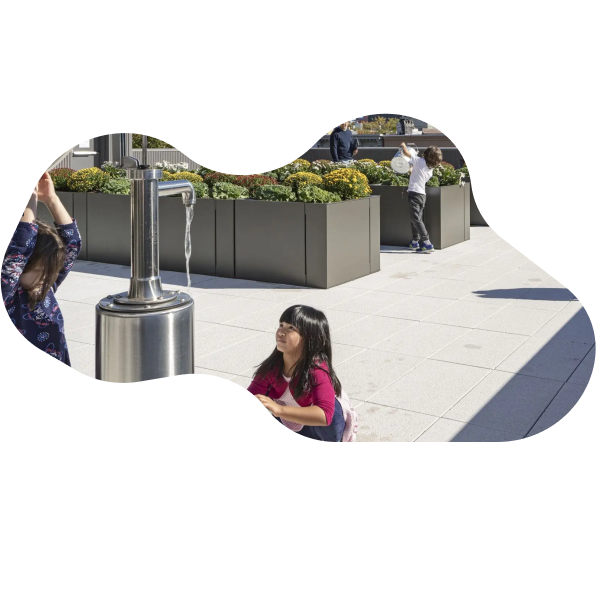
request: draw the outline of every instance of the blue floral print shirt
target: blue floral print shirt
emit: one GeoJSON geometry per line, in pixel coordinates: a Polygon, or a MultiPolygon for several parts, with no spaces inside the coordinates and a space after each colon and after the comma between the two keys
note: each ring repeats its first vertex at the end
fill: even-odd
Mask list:
{"type": "Polygon", "coordinates": [[[29,294],[20,284],[20,278],[34,250],[37,238],[38,226],[34,223],[20,222],[7,249],[2,265],[1,278],[1,290],[5,307],[13,323],[29,342],[38,348],[70,366],[69,356],[64,331],[64,322],[55,294],[57,288],[64,280],[72,268],[81,248],[81,239],[75,219],[70,225],[55,225],[57,231],[66,243],[66,255],[64,264],[56,282],[49,291],[43,301],[37,304],[32,312],[29,308],[29,294]]]}

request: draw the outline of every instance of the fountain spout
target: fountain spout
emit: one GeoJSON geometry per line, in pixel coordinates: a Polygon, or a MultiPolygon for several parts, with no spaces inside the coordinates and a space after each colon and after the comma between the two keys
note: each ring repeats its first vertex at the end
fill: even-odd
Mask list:
{"type": "Polygon", "coordinates": [[[196,197],[195,190],[191,182],[184,180],[172,180],[168,181],[160,181],[158,185],[158,196],[168,196],[182,194],[183,198],[183,204],[187,207],[192,206],[196,204],[196,197]]]}

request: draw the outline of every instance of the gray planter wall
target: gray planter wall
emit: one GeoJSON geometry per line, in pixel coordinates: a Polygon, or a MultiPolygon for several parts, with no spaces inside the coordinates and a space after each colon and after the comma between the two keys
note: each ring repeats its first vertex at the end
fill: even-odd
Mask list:
{"type": "MultiPolygon", "coordinates": [[[[379,195],[332,204],[316,204],[265,202],[250,199],[234,200],[198,199],[191,227],[192,245],[190,271],[194,273],[322,288],[329,288],[380,270],[380,202],[379,195]]],[[[131,203],[128,195],[78,194],[67,193],[61,196],[66,207],[78,220],[86,250],[80,259],[129,266],[131,253],[131,203]]],[[[185,209],[179,197],[162,197],[159,204],[159,260],[161,269],[185,272],[184,238],[185,234],[185,209]]]]}
{"type": "Polygon", "coordinates": [[[473,226],[488,226],[479,209],[474,199],[472,187],[472,183],[469,183],[470,187],[470,212],[471,210],[470,224],[473,226]]]}
{"type": "Polygon", "coordinates": [[[215,216],[215,233],[216,237],[215,252],[215,274],[220,277],[235,278],[235,200],[214,200],[215,216]]]}
{"type": "Polygon", "coordinates": [[[131,243],[131,202],[129,196],[122,195],[87,193],[87,245],[88,249],[87,260],[97,262],[124,265],[130,265],[131,243]]]}
{"type": "Polygon", "coordinates": [[[322,288],[329,288],[380,270],[379,257],[379,197],[374,196],[338,203],[321,205],[315,204],[268,202],[252,200],[235,200],[235,274],[237,278],[322,288]]]}
{"type": "MultiPolygon", "coordinates": [[[[122,265],[131,265],[131,204],[130,195],[88,194],[87,200],[88,225],[87,229],[88,245],[87,260],[122,265]]],[[[186,268],[184,247],[185,231],[185,209],[180,197],[162,197],[159,202],[159,264],[161,269],[185,272],[186,268]]],[[[192,253],[190,261],[190,271],[198,274],[215,275],[215,201],[211,199],[198,199],[194,212],[194,218],[191,225],[192,253]]]]}
{"type": "Polygon", "coordinates": [[[427,229],[433,240],[437,240],[438,246],[434,242],[434,247],[443,249],[470,239],[470,186],[457,186],[427,187],[427,197],[424,220],[427,229]]]}
{"type": "MultiPolygon", "coordinates": [[[[464,186],[426,187],[427,197],[424,214],[424,222],[430,236],[430,240],[436,249],[442,249],[470,239],[470,186],[464,186]]],[[[410,224],[410,214],[407,187],[370,185],[374,192],[381,195],[381,244],[393,246],[407,246],[412,239],[412,232],[410,224]]]]}
{"type": "Polygon", "coordinates": [[[306,238],[305,207],[304,203],[270,202],[249,199],[235,201],[235,274],[236,278],[306,286],[306,238]]]}
{"type": "Polygon", "coordinates": [[[379,197],[371,197],[332,204],[305,204],[306,230],[306,285],[311,287],[328,288],[359,278],[380,270],[379,211],[379,197]]]}

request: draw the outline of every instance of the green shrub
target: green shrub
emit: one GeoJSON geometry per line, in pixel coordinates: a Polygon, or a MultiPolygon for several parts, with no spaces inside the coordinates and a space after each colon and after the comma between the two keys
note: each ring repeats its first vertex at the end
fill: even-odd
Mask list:
{"type": "Polygon", "coordinates": [[[235,177],[234,184],[247,188],[249,193],[249,197],[255,198],[258,188],[264,185],[273,185],[277,184],[277,179],[263,175],[239,175],[235,177]]]}
{"type": "Polygon", "coordinates": [[[206,183],[202,182],[193,182],[192,184],[195,190],[196,198],[210,198],[210,188],[206,183]]]}
{"type": "Polygon", "coordinates": [[[311,166],[309,162],[303,159],[299,159],[284,166],[267,173],[262,174],[273,178],[282,183],[289,175],[301,172],[306,172],[311,170],[311,166]]]}
{"type": "Polygon", "coordinates": [[[434,175],[438,178],[440,186],[459,185],[463,177],[463,173],[454,169],[453,167],[448,168],[448,167],[441,166],[434,169],[434,175]]]}
{"type": "Polygon", "coordinates": [[[330,172],[345,167],[340,163],[335,163],[329,160],[322,159],[324,160],[315,160],[311,166],[310,171],[321,176],[326,174],[330,172]]]}
{"type": "Polygon", "coordinates": [[[215,171],[205,167],[201,166],[194,172],[204,177],[209,174],[215,173],[215,171]]]}
{"type": "Polygon", "coordinates": [[[109,178],[103,186],[100,192],[106,194],[110,194],[129,195],[131,192],[131,183],[129,179],[123,178],[109,178]]]}
{"type": "Polygon", "coordinates": [[[464,166],[458,169],[455,170],[458,172],[463,173],[464,177],[464,178],[469,179],[470,177],[468,168],[465,164],[464,166]]]}
{"type": "Polygon", "coordinates": [[[341,197],[337,194],[326,191],[321,188],[314,185],[306,185],[299,188],[297,195],[299,201],[307,203],[332,203],[341,201],[341,197]]]}
{"type": "Polygon", "coordinates": [[[379,164],[381,166],[391,168],[391,160],[383,160],[385,161],[380,161],[379,164]]]}
{"type": "Polygon", "coordinates": [[[54,185],[56,191],[69,191],[68,182],[75,170],[70,168],[57,168],[50,171],[49,173],[54,185]]]}
{"type": "Polygon", "coordinates": [[[440,187],[440,182],[437,176],[434,175],[426,182],[426,186],[433,187],[440,187]]]}
{"type": "Polygon", "coordinates": [[[107,174],[112,178],[126,178],[126,170],[124,169],[118,168],[117,164],[109,161],[105,161],[100,168],[107,174]]]}
{"type": "Polygon", "coordinates": [[[258,200],[268,201],[293,202],[297,200],[297,198],[292,188],[284,185],[266,185],[258,188],[256,196],[258,200]]]}
{"type": "Polygon", "coordinates": [[[232,199],[247,198],[250,196],[247,188],[230,183],[224,182],[217,182],[212,185],[210,193],[210,197],[217,199],[232,199]]]}
{"type": "Polygon", "coordinates": [[[97,167],[93,167],[91,168],[82,169],[72,174],[68,181],[68,187],[69,191],[80,192],[99,192],[110,179],[109,175],[97,167]]]}

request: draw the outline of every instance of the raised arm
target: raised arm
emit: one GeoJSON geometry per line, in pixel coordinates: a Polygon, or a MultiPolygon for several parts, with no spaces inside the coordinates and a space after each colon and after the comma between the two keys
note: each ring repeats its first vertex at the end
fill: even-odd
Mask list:
{"type": "Polygon", "coordinates": [[[63,205],[55,191],[53,181],[48,173],[44,173],[38,183],[37,189],[38,191],[38,200],[44,203],[48,208],[56,225],[64,225],[71,224],[73,220],[63,205]]]}
{"type": "Polygon", "coordinates": [[[405,157],[410,158],[412,158],[412,154],[409,151],[405,143],[403,141],[400,146],[400,148],[402,151],[405,157]]]}
{"type": "Polygon", "coordinates": [[[26,223],[33,223],[36,218],[37,214],[38,190],[37,184],[31,196],[27,206],[20,221],[26,223]]]}
{"type": "Polygon", "coordinates": [[[56,282],[56,288],[62,283],[70,271],[81,250],[82,240],[76,224],[67,211],[55,191],[53,183],[49,174],[45,173],[38,183],[38,199],[46,205],[51,214],[56,226],[57,232],[65,242],[66,250],[65,260],[56,282]]]}
{"type": "Polygon", "coordinates": [[[2,297],[5,305],[11,302],[22,274],[34,250],[37,238],[38,227],[34,222],[37,211],[37,186],[31,197],[6,251],[2,264],[1,275],[1,287],[2,297]]]}

